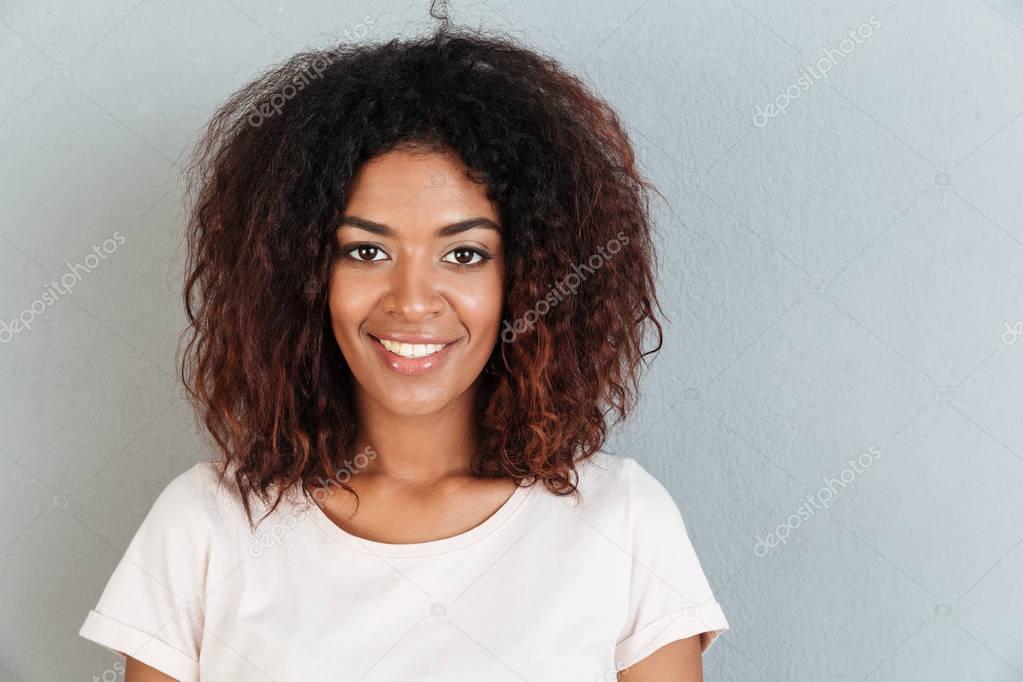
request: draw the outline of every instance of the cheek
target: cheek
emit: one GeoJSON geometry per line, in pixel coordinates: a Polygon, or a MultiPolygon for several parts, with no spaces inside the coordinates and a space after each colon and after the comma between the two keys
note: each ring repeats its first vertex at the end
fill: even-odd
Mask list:
{"type": "Polygon", "coordinates": [[[343,271],[335,270],[329,281],[328,305],[331,323],[339,342],[345,339],[357,336],[360,323],[367,317],[372,304],[372,292],[365,286],[356,285],[343,275],[343,271]]]}
{"type": "Polygon", "coordinates": [[[458,310],[464,324],[469,328],[470,332],[478,337],[488,337],[497,335],[503,308],[503,283],[499,272],[494,275],[480,280],[470,287],[461,288],[458,293],[458,310]]]}

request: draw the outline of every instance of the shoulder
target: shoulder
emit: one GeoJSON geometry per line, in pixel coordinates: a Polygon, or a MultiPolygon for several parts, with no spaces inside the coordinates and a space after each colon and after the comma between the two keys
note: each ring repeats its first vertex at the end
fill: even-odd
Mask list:
{"type": "Polygon", "coordinates": [[[234,504],[239,496],[231,492],[234,487],[230,477],[221,480],[217,463],[212,461],[200,461],[178,474],[167,483],[156,498],[148,514],[148,520],[162,526],[174,528],[186,528],[191,531],[209,529],[222,523],[234,513],[234,504]]]}
{"type": "Polygon", "coordinates": [[[581,496],[580,510],[603,517],[610,526],[620,528],[622,542],[643,541],[644,537],[662,534],[673,536],[686,532],[680,506],[666,486],[635,458],[599,451],[590,458],[577,464],[578,486],[581,496]]]}
{"type": "Polygon", "coordinates": [[[621,477],[628,475],[628,470],[635,461],[624,455],[612,454],[605,451],[599,450],[587,458],[576,463],[576,470],[579,476],[580,486],[586,484],[593,485],[609,476],[614,480],[625,480],[621,477]]]}
{"type": "Polygon", "coordinates": [[[587,459],[577,463],[576,468],[579,477],[578,486],[582,493],[599,491],[606,495],[610,494],[628,503],[630,498],[648,499],[652,496],[663,501],[664,496],[671,500],[671,495],[663,484],[633,457],[599,451],[587,459]]]}
{"type": "Polygon", "coordinates": [[[611,500],[622,500],[628,492],[631,463],[631,458],[602,451],[598,451],[590,456],[575,463],[575,485],[581,497],[581,504],[591,506],[598,500],[601,506],[606,506],[611,500]]]}
{"type": "Polygon", "coordinates": [[[578,478],[577,486],[582,498],[581,505],[592,511],[602,511],[633,525],[650,521],[650,516],[678,514],[678,509],[671,495],[664,485],[633,457],[599,451],[589,458],[576,464],[578,478]]]}

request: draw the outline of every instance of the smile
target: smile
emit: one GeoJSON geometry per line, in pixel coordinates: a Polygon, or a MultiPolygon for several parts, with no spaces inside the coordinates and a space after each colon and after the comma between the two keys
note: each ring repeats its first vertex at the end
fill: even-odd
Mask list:
{"type": "MultiPolygon", "coordinates": [[[[435,342],[417,343],[377,337],[369,335],[377,355],[388,369],[404,376],[420,376],[437,370],[451,354],[461,339],[446,342],[438,339],[428,339],[435,342]]],[[[424,338],[413,339],[417,341],[428,341],[424,338]]]]}
{"type": "Polygon", "coordinates": [[[431,355],[445,348],[448,344],[413,344],[397,342],[387,339],[378,339],[379,343],[385,347],[388,351],[406,358],[419,358],[431,355]]]}

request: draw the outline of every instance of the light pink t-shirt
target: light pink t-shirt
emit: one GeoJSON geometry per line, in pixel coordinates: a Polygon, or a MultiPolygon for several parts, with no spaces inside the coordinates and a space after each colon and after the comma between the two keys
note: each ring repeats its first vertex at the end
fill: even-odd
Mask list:
{"type": "MultiPolygon", "coordinates": [[[[341,681],[614,682],[618,672],[673,641],[704,632],[704,649],[729,626],[697,559],[679,509],[665,487],[633,459],[601,452],[577,466],[582,503],[550,493],[540,485],[518,488],[504,505],[482,523],[462,534],[425,543],[393,544],[365,540],[343,531],[296,488],[251,532],[238,495],[227,484],[217,487],[215,464],[203,461],[173,479],[155,501],[78,634],[183,681],[341,681]]],[[[254,520],[267,509],[253,497],[254,520]]]]}

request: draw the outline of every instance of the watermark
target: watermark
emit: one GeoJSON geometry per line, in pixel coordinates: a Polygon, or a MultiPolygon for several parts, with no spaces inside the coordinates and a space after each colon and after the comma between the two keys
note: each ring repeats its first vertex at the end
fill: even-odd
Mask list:
{"type": "Polygon", "coordinates": [[[85,256],[80,264],[66,261],[66,270],[58,280],[52,280],[41,295],[34,300],[15,317],[8,320],[0,320],[0,343],[9,343],[17,333],[30,330],[36,318],[45,312],[63,296],[70,295],[75,287],[85,276],[95,270],[101,262],[108,259],[126,240],[119,230],[115,230],[112,236],[104,240],[99,246],[93,244],[92,253],[85,256]]]}
{"type": "Polygon", "coordinates": [[[632,671],[621,662],[615,662],[615,667],[608,669],[601,673],[596,673],[594,676],[594,682],[616,682],[632,671]]]}
{"type": "Polygon", "coordinates": [[[125,669],[125,662],[118,660],[112,664],[113,665],[98,676],[94,674],[92,677],[93,682],[116,682],[124,679],[125,669]]]}
{"type": "Polygon", "coordinates": [[[837,478],[823,477],[824,485],[815,493],[805,498],[802,504],[786,520],[763,538],[758,533],[753,551],[758,558],[763,558],[775,547],[786,544],[790,535],[819,510],[828,508],[831,502],[837,495],[840,489],[844,489],[881,457],[881,451],[875,446],[871,446],[868,451],[861,454],[855,459],[848,459],[849,466],[843,469],[837,478]]]}
{"type": "MultiPolygon", "coordinates": [[[[334,477],[328,480],[320,476],[318,482],[319,486],[311,494],[318,504],[324,501],[327,496],[327,488],[343,483],[347,483],[354,475],[368,466],[369,462],[377,457],[377,451],[371,446],[366,446],[363,452],[358,453],[350,462],[346,462],[334,477]]],[[[280,521],[271,526],[257,538],[253,539],[248,548],[248,554],[255,558],[262,556],[267,549],[275,544],[279,544],[287,532],[295,528],[300,520],[312,510],[310,506],[295,514],[289,514],[280,521]]]]}
{"type": "Polygon", "coordinates": [[[573,264],[571,272],[549,290],[545,297],[541,299],[521,317],[512,322],[505,320],[502,325],[501,338],[504,343],[513,343],[518,335],[534,329],[538,319],[543,316],[569,296],[574,294],[586,279],[604,266],[605,262],[620,251],[630,241],[623,231],[619,231],[616,236],[606,244],[597,248],[598,253],[591,255],[584,265],[573,264]]]}
{"type": "Polygon", "coordinates": [[[769,120],[786,113],[790,104],[808,90],[818,81],[822,79],[827,80],[833,67],[837,65],[839,60],[847,57],[873,35],[874,31],[881,27],[881,22],[874,14],[865,22],[847,32],[848,37],[842,39],[836,48],[826,48],[822,50],[823,55],[812,65],[805,66],[799,70],[800,76],[790,85],[765,106],[758,106],[752,120],[754,125],[759,128],[765,127],[769,120]]]}
{"type": "MultiPolygon", "coordinates": [[[[248,123],[255,128],[261,126],[266,119],[282,112],[285,105],[314,80],[321,78],[329,66],[334,63],[343,52],[343,46],[325,53],[326,57],[318,57],[303,65],[301,73],[268,98],[257,105],[255,103],[250,106],[251,112],[247,118],[248,123]]],[[[374,18],[367,14],[361,22],[355,25],[351,31],[345,30],[342,37],[345,43],[364,39],[375,24],[374,18]]]]}
{"type": "Polygon", "coordinates": [[[1009,346],[1015,345],[1020,338],[1023,337],[1023,320],[1019,320],[1012,323],[1008,322],[1004,322],[1005,329],[1001,337],[1002,342],[1006,345],[1009,346]]]}

